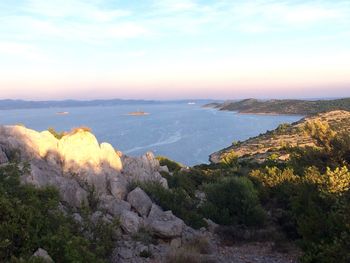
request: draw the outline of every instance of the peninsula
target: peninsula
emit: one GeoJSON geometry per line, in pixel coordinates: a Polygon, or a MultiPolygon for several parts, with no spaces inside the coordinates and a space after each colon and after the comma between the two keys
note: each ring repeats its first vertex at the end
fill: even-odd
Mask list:
{"type": "Polygon", "coordinates": [[[293,100],[289,99],[283,100],[278,99],[264,100],[259,100],[251,98],[238,101],[228,101],[221,103],[210,103],[203,106],[209,108],[213,108],[224,111],[235,111],[239,113],[264,114],[277,114],[300,115],[310,115],[328,111],[337,110],[350,110],[350,98],[346,98],[329,100],[293,100]]]}

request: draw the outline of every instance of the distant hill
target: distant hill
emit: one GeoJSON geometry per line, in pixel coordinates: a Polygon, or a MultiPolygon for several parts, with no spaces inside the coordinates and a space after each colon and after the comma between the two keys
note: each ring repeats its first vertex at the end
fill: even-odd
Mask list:
{"type": "Polygon", "coordinates": [[[143,104],[146,105],[170,103],[182,103],[186,104],[190,102],[193,103],[204,104],[213,102],[213,100],[174,100],[170,101],[150,100],[127,100],[121,99],[99,100],[62,100],[56,101],[52,100],[48,101],[37,101],[15,100],[8,99],[4,100],[0,100],[0,110],[17,109],[45,108],[52,108],[75,107],[81,107],[104,106],[127,105],[143,104]]]}
{"type": "Polygon", "coordinates": [[[234,111],[241,113],[271,114],[287,114],[306,115],[310,115],[333,110],[350,110],[350,98],[342,98],[344,99],[324,100],[267,100],[247,99],[239,101],[227,101],[223,103],[211,103],[203,106],[206,107],[210,107],[215,108],[219,110],[234,111]]]}
{"type": "Polygon", "coordinates": [[[350,132],[350,112],[338,110],[319,114],[305,118],[292,124],[282,124],[272,131],[268,131],[265,133],[242,142],[237,142],[226,148],[210,155],[210,161],[213,163],[220,163],[224,157],[233,152],[240,160],[253,160],[259,163],[267,160],[272,155],[281,160],[289,159],[284,147],[297,147],[314,146],[315,143],[311,137],[304,132],[306,123],[318,122],[327,123],[330,127],[330,128],[336,132],[341,132],[343,131],[350,132]]]}

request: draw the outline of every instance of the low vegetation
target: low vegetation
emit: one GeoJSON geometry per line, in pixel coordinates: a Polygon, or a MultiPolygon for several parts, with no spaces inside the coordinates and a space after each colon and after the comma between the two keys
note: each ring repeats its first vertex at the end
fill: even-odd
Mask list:
{"type": "Polygon", "coordinates": [[[167,166],[170,172],[176,172],[180,170],[184,166],[179,163],[169,159],[167,157],[161,156],[157,156],[156,158],[159,162],[161,166],[167,166]]]}
{"type": "MultiPolygon", "coordinates": [[[[307,134],[314,141],[313,145],[300,147],[286,147],[285,151],[291,156],[285,162],[277,161],[277,156],[268,158],[262,163],[238,162],[236,154],[229,155],[224,158],[222,163],[207,165],[202,165],[186,170],[176,171],[168,178],[170,189],[147,185],[142,186],[152,198],[156,202],[166,209],[170,209],[189,224],[199,228],[202,224],[201,217],[208,218],[221,225],[226,227],[224,238],[232,234],[232,240],[238,237],[244,238],[249,234],[249,241],[262,238],[263,229],[275,229],[274,234],[267,231],[264,238],[274,239],[276,243],[288,242],[297,243],[304,253],[301,258],[301,262],[340,263],[350,262],[350,226],[350,136],[348,132],[342,131],[335,132],[330,125],[321,121],[307,123],[299,132],[307,134]],[[198,192],[205,193],[204,198],[198,197],[198,192]]],[[[194,254],[182,252],[172,256],[171,262],[178,262],[178,257],[191,261],[194,254]]],[[[277,133],[290,128],[287,124],[279,127],[277,133]]]]}
{"type": "Polygon", "coordinates": [[[31,257],[38,248],[44,248],[56,262],[106,262],[113,246],[112,235],[113,224],[108,224],[102,221],[95,225],[88,220],[89,216],[89,209],[86,208],[81,224],[73,220],[72,214],[68,211],[64,212],[60,209],[58,193],[56,189],[50,187],[39,189],[32,187],[34,186],[20,184],[20,176],[24,171],[18,168],[16,164],[9,165],[0,167],[0,262],[36,262],[31,257]]]}

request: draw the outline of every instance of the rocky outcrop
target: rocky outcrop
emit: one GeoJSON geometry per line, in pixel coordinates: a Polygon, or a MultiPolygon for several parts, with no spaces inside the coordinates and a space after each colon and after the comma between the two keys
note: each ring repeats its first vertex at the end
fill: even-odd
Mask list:
{"type": "Polygon", "coordinates": [[[160,168],[159,161],[154,157],[153,153],[149,152],[144,155],[140,157],[135,158],[126,156],[122,156],[122,162],[124,165],[123,173],[132,178],[132,180],[140,182],[149,181],[149,180],[156,181],[163,185],[164,187],[168,187],[166,179],[161,176],[159,172],[160,168]]]}
{"type": "Polygon", "coordinates": [[[85,172],[86,168],[98,173],[102,171],[106,172],[110,169],[117,171],[122,171],[122,164],[118,155],[116,154],[114,148],[110,144],[106,143],[99,144],[95,136],[89,132],[82,129],[78,130],[71,134],[68,134],[58,141],[58,152],[61,157],[65,171],[70,171],[74,173],[85,172]]]}
{"type": "Polygon", "coordinates": [[[127,234],[133,234],[137,233],[142,225],[142,219],[135,213],[131,211],[128,211],[124,210],[121,215],[120,217],[120,221],[121,227],[127,234]]]}
{"type": "Polygon", "coordinates": [[[159,173],[160,166],[153,154],[148,153],[139,158],[129,157],[115,151],[113,147],[107,143],[99,144],[95,136],[85,129],[77,129],[58,140],[49,131],[39,132],[20,126],[0,126],[0,164],[8,161],[7,156],[11,155],[16,156],[19,160],[30,164],[30,171],[22,178],[22,182],[34,184],[39,187],[51,185],[57,186],[63,201],[73,207],[78,207],[89,201],[87,197],[93,193],[101,202],[103,206],[109,205],[108,209],[114,214],[120,214],[120,210],[125,206],[121,201],[125,199],[128,193],[127,186],[133,181],[156,181],[167,187],[167,182],[159,173]]]}
{"type": "MultiPolygon", "coordinates": [[[[0,126],[0,164],[6,163],[13,158],[20,162],[24,172],[21,178],[22,183],[31,184],[37,187],[54,186],[58,189],[60,196],[60,210],[65,214],[72,212],[72,218],[77,224],[83,226],[87,219],[92,225],[97,225],[102,222],[110,223],[119,222],[119,226],[113,228],[113,234],[120,244],[115,250],[113,262],[145,262],[141,254],[153,253],[162,262],[169,249],[181,246],[182,242],[192,238],[196,231],[186,226],[182,220],[174,215],[169,211],[164,211],[158,206],[154,204],[150,198],[142,189],[138,187],[130,191],[129,187],[130,183],[152,181],[168,187],[166,179],[161,176],[160,171],[168,171],[167,167],[161,167],[152,153],[147,153],[140,157],[130,157],[114,150],[110,144],[105,143],[99,144],[95,136],[84,129],[77,129],[58,140],[50,133],[46,131],[40,133],[21,126],[0,126]],[[160,239],[160,244],[146,246],[137,241],[130,240],[132,236],[137,235],[140,230],[149,232],[153,238],[160,239]],[[88,205],[93,209],[88,219],[79,214],[82,205],[88,205]]],[[[52,262],[46,251],[40,249],[34,254],[45,261],[52,262]]]]}
{"type": "Polygon", "coordinates": [[[116,174],[118,175],[110,176],[109,181],[109,187],[111,195],[120,200],[126,199],[125,198],[128,192],[128,182],[127,178],[126,178],[120,174],[116,174]]]}
{"type": "Polygon", "coordinates": [[[184,221],[180,219],[173,215],[171,211],[164,211],[157,205],[153,204],[150,212],[148,217],[146,221],[146,225],[148,229],[158,237],[171,239],[173,238],[180,237],[185,226],[184,221]]]}

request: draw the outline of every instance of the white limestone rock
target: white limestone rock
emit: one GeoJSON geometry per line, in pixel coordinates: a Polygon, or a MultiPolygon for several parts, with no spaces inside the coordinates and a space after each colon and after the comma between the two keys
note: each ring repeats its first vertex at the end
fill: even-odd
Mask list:
{"type": "Polygon", "coordinates": [[[131,205],[141,216],[146,217],[147,217],[150,211],[152,206],[152,202],[148,195],[140,188],[138,187],[136,188],[128,194],[127,199],[128,203],[132,204],[131,205]]]}
{"type": "Polygon", "coordinates": [[[37,248],[39,249],[34,253],[32,257],[36,257],[41,259],[43,262],[48,263],[54,263],[53,259],[50,256],[47,251],[41,248],[37,248]]]}
{"type": "Polygon", "coordinates": [[[142,218],[141,218],[135,213],[131,211],[124,210],[121,215],[120,218],[120,223],[121,227],[125,232],[129,234],[133,234],[137,233],[142,225],[142,218]]]}
{"type": "Polygon", "coordinates": [[[182,236],[183,229],[185,225],[183,221],[179,218],[173,215],[171,211],[167,211],[165,212],[161,210],[161,208],[154,204],[153,204],[150,212],[148,217],[146,221],[146,225],[149,230],[154,234],[162,238],[174,238],[182,236]]]}

